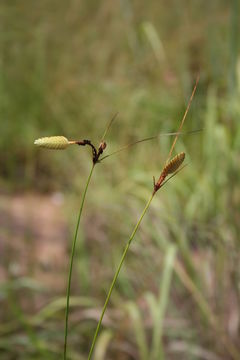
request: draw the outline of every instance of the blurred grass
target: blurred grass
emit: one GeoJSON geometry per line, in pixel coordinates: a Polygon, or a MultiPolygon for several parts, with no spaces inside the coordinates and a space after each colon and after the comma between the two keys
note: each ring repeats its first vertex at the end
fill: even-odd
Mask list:
{"type": "MultiPolygon", "coordinates": [[[[186,151],[189,165],[181,174],[165,187],[154,201],[129,254],[105,319],[103,332],[97,343],[96,359],[147,359],[152,340],[153,329],[158,329],[149,312],[146,293],[164,303],[164,295],[159,294],[159,279],[168,271],[164,261],[168,248],[177,247],[177,264],[181,264],[187,277],[172,276],[167,303],[158,338],[162,358],[191,360],[206,359],[232,359],[228,344],[239,349],[240,317],[239,261],[240,145],[240,111],[239,0],[190,1],[149,2],[124,0],[102,2],[73,0],[69,2],[44,0],[39,3],[2,0],[0,4],[0,179],[1,191],[11,195],[17,192],[39,191],[43,192],[62,191],[66,196],[65,213],[70,229],[74,229],[75,217],[91,157],[86,149],[73,148],[60,153],[40,151],[33,146],[34,139],[42,136],[61,135],[76,139],[90,138],[97,144],[108,121],[117,110],[119,114],[107,138],[109,152],[137,139],[176,129],[186,105],[196,73],[200,71],[200,83],[186,123],[185,130],[205,128],[201,134],[184,136],[178,140],[176,151],[186,151]],[[203,300],[207,303],[212,316],[218,320],[220,335],[212,325],[202,308],[203,300]],[[126,308],[129,303],[132,316],[126,308]],[[142,319],[141,328],[137,319],[142,319]]],[[[97,167],[85,208],[85,218],[81,230],[75,271],[74,294],[71,310],[70,359],[85,359],[104,298],[127,237],[152,187],[152,175],[158,175],[169,148],[171,139],[166,137],[150,143],[141,144],[105,161],[97,167]]],[[[63,294],[23,281],[20,276],[13,280],[5,259],[4,262],[8,276],[0,287],[1,321],[0,359],[58,359],[62,352],[64,315],[63,294]],[[11,304],[11,299],[17,299],[17,315],[11,304]]],[[[4,225],[1,221],[0,239],[4,232],[4,225]]],[[[34,242],[34,235],[25,241],[34,242]]]]}

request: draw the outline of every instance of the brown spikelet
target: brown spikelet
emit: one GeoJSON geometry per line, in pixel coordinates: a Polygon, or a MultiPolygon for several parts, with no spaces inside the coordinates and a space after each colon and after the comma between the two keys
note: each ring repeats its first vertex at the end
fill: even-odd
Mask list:
{"type": "Polygon", "coordinates": [[[157,182],[155,184],[155,177],[154,180],[154,188],[153,195],[159,190],[162,185],[163,185],[164,181],[169,174],[176,173],[178,169],[181,165],[183,162],[185,158],[185,154],[186,153],[182,152],[178,154],[167,163],[163,169],[159,178],[157,182]]]}
{"type": "Polygon", "coordinates": [[[106,149],[107,145],[106,142],[102,141],[99,146],[99,151],[101,148],[102,151],[106,149]]]}
{"type": "Polygon", "coordinates": [[[174,172],[178,169],[183,162],[185,158],[185,154],[186,153],[182,152],[178,154],[167,163],[162,172],[165,176],[165,177],[174,172]]]}

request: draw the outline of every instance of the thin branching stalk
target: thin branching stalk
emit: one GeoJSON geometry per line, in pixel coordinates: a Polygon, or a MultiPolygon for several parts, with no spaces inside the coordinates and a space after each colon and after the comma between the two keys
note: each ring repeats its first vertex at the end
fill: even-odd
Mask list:
{"type": "Polygon", "coordinates": [[[87,192],[93,172],[95,165],[94,163],[93,163],[86,183],[80,206],[77,222],[73,240],[72,247],[69,269],[69,271],[67,288],[66,303],[65,324],[64,349],[64,360],[68,359],[67,358],[67,350],[68,330],[68,324],[69,310],[69,306],[71,287],[72,272],[74,256],[75,254],[75,250],[78,233],[81,217],[84,205],[87,192]]]}
{"type": "MultiPolygon", "coordinates": [[[[171,156],[177,141],[179,135],[182,129],[192,101],[196,90],[199,79],[199,76],[198,76],[190,98],[186,109],[177,132],[170,150],[164,167],[157,182],[156,183],[154,177],[154,187],[153,192],[140,216],[130,237],[124,250],[118,266],[111,284],[102,310],[100,318],[97,325],[87,360],[91,360],[95,346],[98,335],[100,330],[103,318],[108,304],[113,290],[119,274],[123,264],[132,241],[140,225],[145,214],[150,206],[152,200],[156,193],[160,188],[166,184],[167,180],[165,180],[169,173],[171,173],[171,167],[169,172],[169,160],[171,156]]],[[[174,173],[171,177],[176,175],[183,167],[179,169],[177,168],[182,164],[178,160],[179,155],[171,160],[170,164],[175,165],[177,159],[178,165],[176,168],[174,166],[174,173]]],[[[186,154],[182,153],[182,158],[183,156],[182,162],[186,154]]]]}

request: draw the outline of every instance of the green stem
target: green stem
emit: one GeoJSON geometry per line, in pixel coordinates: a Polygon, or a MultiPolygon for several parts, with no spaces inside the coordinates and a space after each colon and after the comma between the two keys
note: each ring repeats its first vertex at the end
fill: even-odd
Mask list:
{"type": "Polygon", "coordinates": [[[84,191],[79,211],[76,227],[72,245],[72,249],[69,268],[68,282],[67,289],[66,314],[65,312],[65,328],[64,349],[64,357],[63,355],[64,360],[68,359],[67,358],[67,349],[68,331],[68,327],[69,309],[69,305],[71,286],[72,273],[74,254],[75,256],[75,250],[77,237],[82,213],[88,188],[93,172],[93,171],[95,164],[93,164],[88,177],[84,191]]]}
{"type": "Polygon", "coordinates": [[[150,205],[154,195],[151,195],[151,196],[146,205],[134,229],[126,245],[124,250],[120,261],[118,267],[116,271],[109,290],[105,301],[99,321],[97,326],[91,346],[90,351],[88,356],[88,360],[90,360],[92,356],[97,338],[99,333],[102,321],[109,301],[113,290],[117,279],[124,261],[132,241],[139,227],[144,216],[150,205]]]}

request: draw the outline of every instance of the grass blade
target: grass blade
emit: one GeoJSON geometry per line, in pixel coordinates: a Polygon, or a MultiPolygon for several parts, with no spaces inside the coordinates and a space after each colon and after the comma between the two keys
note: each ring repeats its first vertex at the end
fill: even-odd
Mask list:
{"type": "Polygon", "coordinates": [[[95,356],[95,360],[102,360],[106,359],[106,355],[107,349],[113,336],[113,334],[111,331],[107,330],[106,330],[104,331],[103,331],[101,335],[100,335],[96,344],[95,356]]]}
{"type": "Polygon", "coordinates": [[[161,284],[159,288],[159,294],[157,304],[156,303],[157,308],[156,315],[154,320],[153,337],[152,349],[152,353],[151,360],[159,360],[164,358],[163,354],[162,345],[162,341],[161,341],[163,330],[163,324],[164,316],[166,312],[167,305],[169,297],[170,287],[172,276],[174,263],[176,256],[176,247],[172,245],[173,246],[169,246],[167,252],[164,263],[164,267],[161,284]]]}
{"type": "Polygon", "coordinates": [[[147,339],[145,333],[144,325],[141,316],[138,306],[132,301],[129,301],[126,306],[128,312],[132,320],[133,325],[135,333],[136,340],[139,350],[139,358],[140,360],[144,360],[148,359],[148,350],[147,339]]]}
{"type": "Polygon", "coordinates": [[[235,345],[235,344],[230,341],[226,335],[222,330],[219,324],[218,320],[212,311],[212,310],[203,296],[201,292],[189,276],[183,267],[177,260],[174,265],[175,272],[185,287],[190,293],[196,303],[207,321],[212,327],[215,332],[216,332],[223,343],[225,347],[231,356],[235,360],[240,360],[240,355],[239,351],[235,345]]]}

